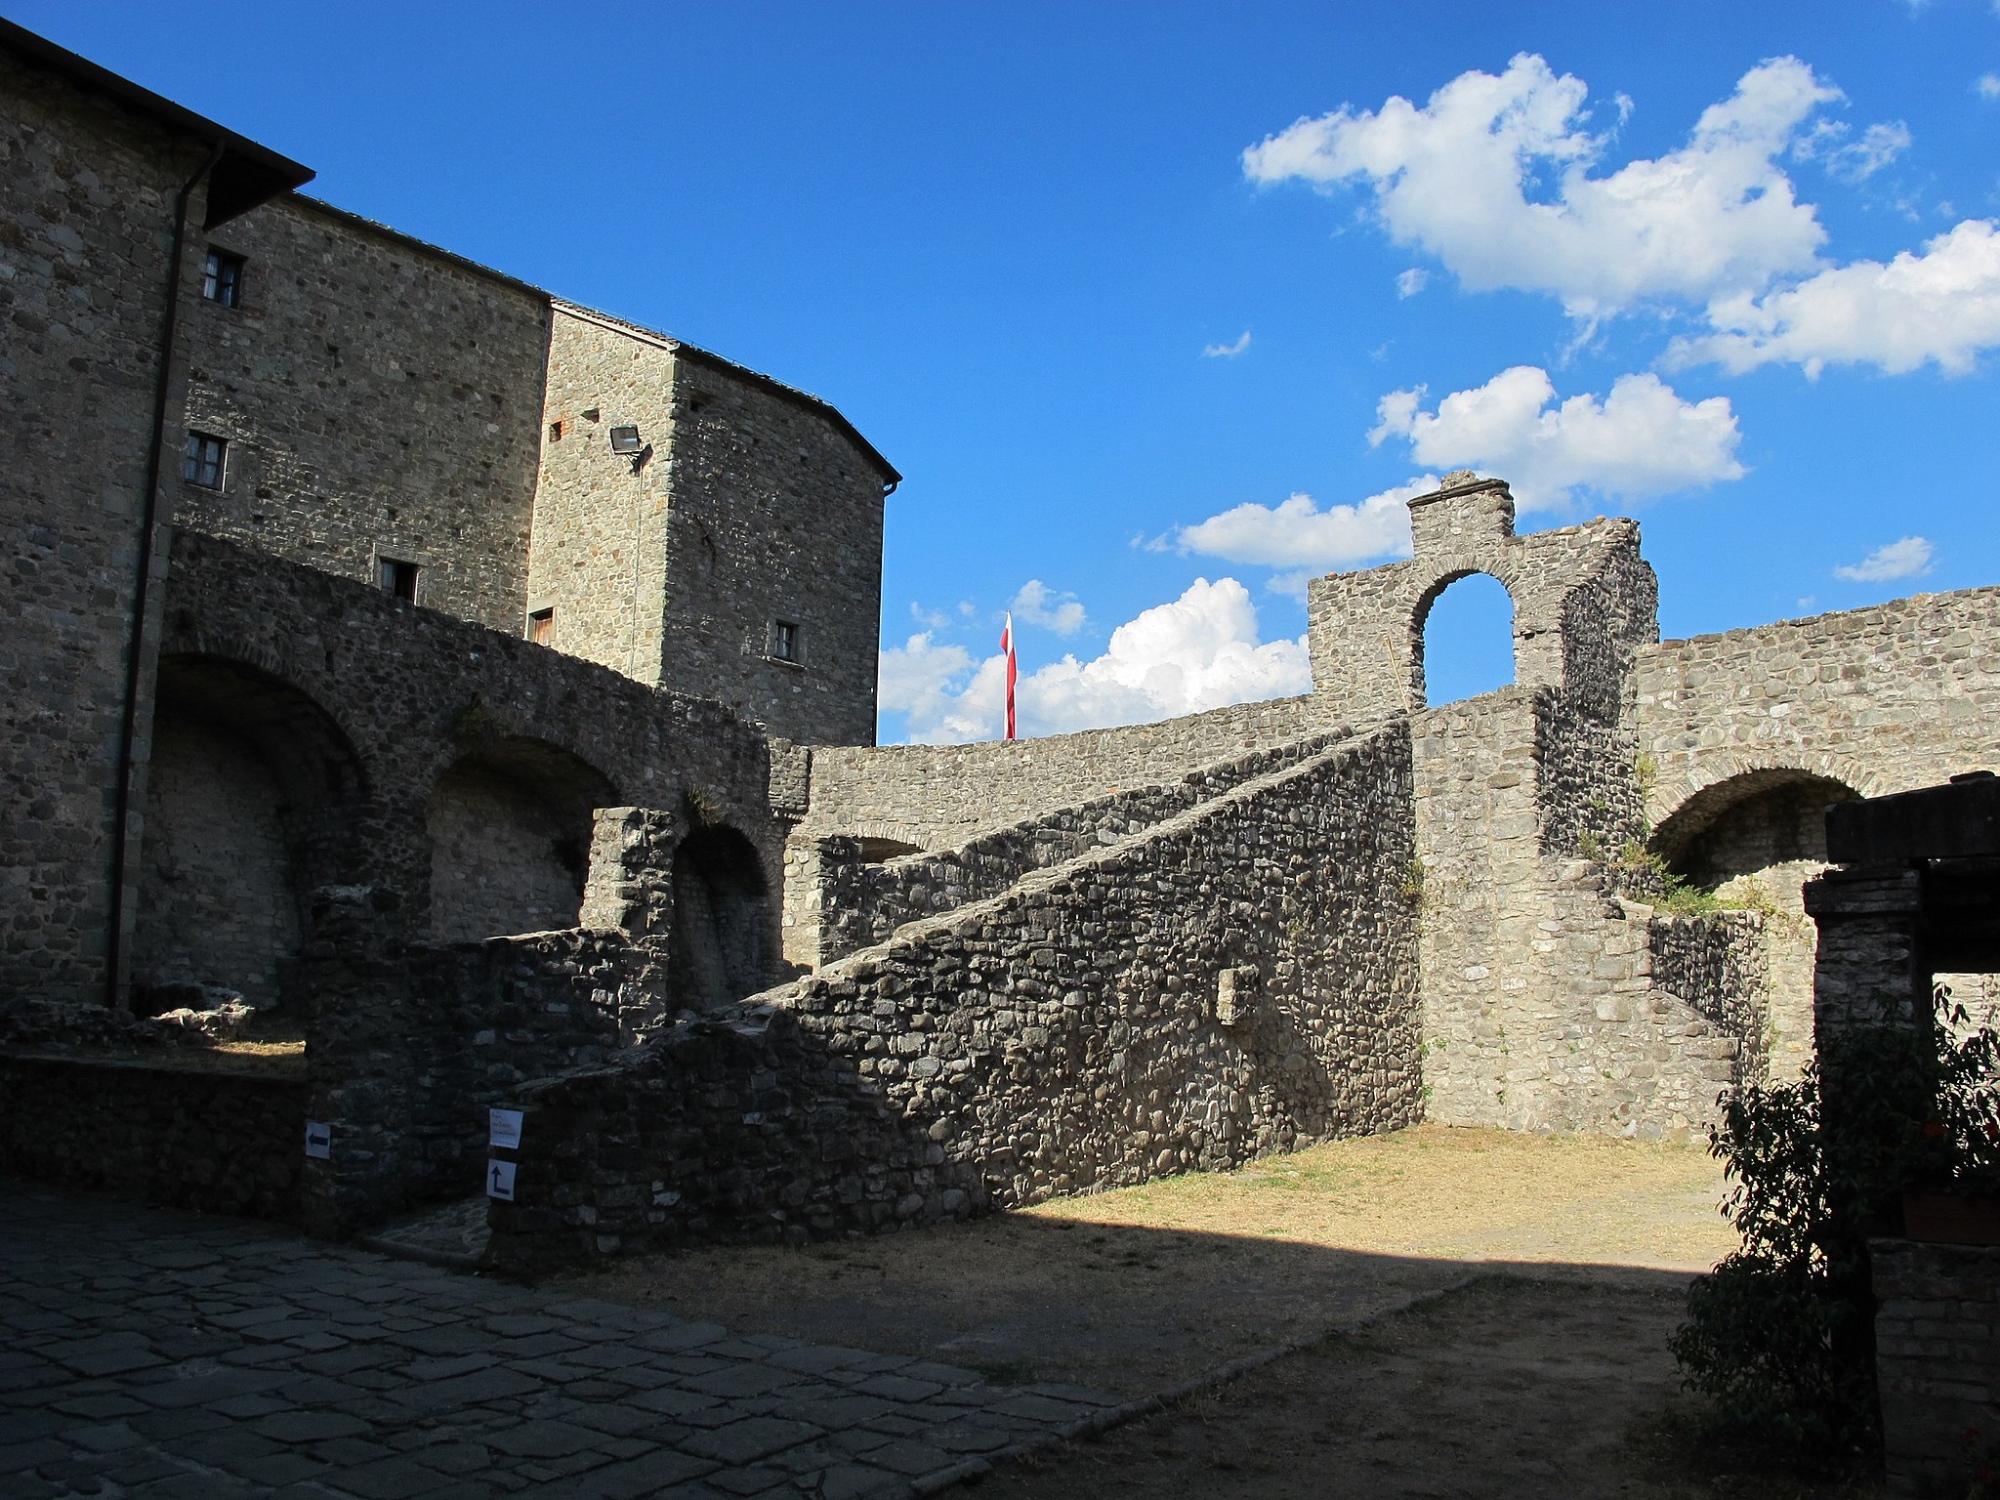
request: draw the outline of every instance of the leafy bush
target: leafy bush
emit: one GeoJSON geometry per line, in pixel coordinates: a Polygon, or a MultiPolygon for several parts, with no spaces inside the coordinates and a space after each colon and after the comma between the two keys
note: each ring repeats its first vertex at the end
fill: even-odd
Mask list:
{"type": "Polygon", "coordinates": [[[1938,1025],[1918,1029],[1884,1026],[1822,1034],[1818,1057],[1798,1082],[1740,1090],[1709,1135],[1733,1185],[1723,1211],[1741,1235],[1742,1247],[1690,1288],[1688,1318],[1671,1345],[1689,1387],[1712,1398],[1715,1427],[1791,1449],[1793,1458],[1836,1465],[1872,1451],[1877,1441],[1873,1359],[1873,1316],[1866,1238],[1900,1229],[1901,1193],[1910,1186],[1948,1186],[1964,1192],[2000,1195],[2000,1035],[1974,1028],[1941,986],[1936,995],[1938,1025]]]}

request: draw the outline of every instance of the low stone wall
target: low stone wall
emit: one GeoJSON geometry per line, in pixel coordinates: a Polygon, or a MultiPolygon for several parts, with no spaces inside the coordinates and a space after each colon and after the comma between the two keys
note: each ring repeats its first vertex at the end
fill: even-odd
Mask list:
{"type": "Polygon", "coordinates": [[[0,1053],[0,1170],[70,1187],[103,1191],[169,1207],[284,1221],[298,1218],[307,1100],[307,1079],[118,1059],[0,1053]]]}
{"type": "Polygon", "coordinates": [[[540,1081],[516,1096],[527,1116],[513,1202],[493,1205],[494,1259],[525,1270],[647,1245],[868,1232],[1237,1162],[1331,1137],[1395,1128],[1419,1118],[1415,914],[1403,891],[1411,861],[1409,738],[1400,723],[1233,790],[1140,836],[1029,877],[1002,896],[905,928],[899,936],[728,1014],[685,1024],[600,1071],[540,1081]]]}
{"type": "Polygon", "coordinates": [[[373,902],[390,894],[350,888],[317,893],[307,967],[315,1011],[309,1055],[313,1117],[332,1126],[332,1158],[311,1163],[307,1183],[307,1222],[317,1233],[346,1234],[414,1205],[474,1194],[480,1188],[488,1107],[512,1095],[526,1079],[598,1065],[658,1030],[667,1016],[661,952],[612,929],[573,929],[450,945],[403,942],[373,902]]]}
{"type": "Polygon", "coordinates": [[[1763,1081],[1768,1064],[1771,1024],[1770,960],[1763,916],[1751,911],[1727,911],[1697,916],[1667,916],[1655,912],[1646,926],[1653,986],[1675,995],[1740,1044],[1736,1083],[1763,1081]]]}
{"type": "Polygon", "coordinates": [[[955,851],[911,855],[879,863],[865,861],[859,840],[837,837],[816,840],[804,903],[811,911],[801,929],[816,935],[815,952],[791,955],[819,967],[889,938],[900,926],[1001,893],[1029,873],[1064,863],[1100,846],[1113,844],[1257,777],[1299,761],[1337,741],[1338,735],[1323,735],[1214,766],[1165,785],[1135,789],[1060,810],[972,840],[955,851]]]}
{"type": "Polygon", "coordinates": [[[1911,1495],[1965,1495],[1979,1492],[1973,1477],[2000,1461],[2000,1247],[1953,1245],[1887,1239],[1870,1242],[1873,1288],[1879,1303],[1875,1323],[1876,1361],[1887,1475],[1892,1493],[1911,1495]]]}
{"type": "Polygon", "coordinates": [[[957,847],[970,838],[1134,787],[1163,784],[1206,766],[1332,729],[1318,698],[1311,695],[1224,708],[1151,724],[1110,728],[1017,741],[877,747],[817,747],[812,751],[810,808],[800,831],[808,836],[832,834],[900,840],[928,850],[957,847]]]}

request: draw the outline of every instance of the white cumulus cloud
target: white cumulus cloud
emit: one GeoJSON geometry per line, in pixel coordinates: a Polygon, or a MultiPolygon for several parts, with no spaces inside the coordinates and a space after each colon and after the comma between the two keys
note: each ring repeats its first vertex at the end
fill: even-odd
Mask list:
{"type": "Polygon", "coordinates": [[[1920,536],[1908,536],[1878,548],[1858,564],[1838,566],[1833,570],[1836,577],[1853,582],[1878,582],[1919,576],[1929,571],[1934,557],[1934,548],[1928,540],[1920,536]]]}
{"type": "Polygon", "coordinates": [[[1086,624],[1086,610],[1073,594],[1052,592],[1040,580],[1029,580],[1015,595],[1009,607],[1018,621],[1050,630],[1058,635],[1067,636],[1074,634],[1086,624]]]}
{"type": "Polygon", "coordinates": [[[1202,352],[1203,358],[1234,358],[1246,352],[1250,347],[1252,340],[1251,332],[1247,329],[1235,340],[1226,344],[1209,344],[1204,347],[1202,352]]]}
{"type": "Polygon", "coordinates": [[[1295,494],[1274,507],[1251,503],[1241,504],[1193,525],[1177,528],[1171,537],[1177,549],[1240,563],[1290,570],[1273,579],[1272,586],[1283,592],[1302,593],[1305,580],[1314,574],[1382,558],[1408,554],[1410,542],[1407,500],[1438,488],[1436,476],[1422,476],[1353,504],[1333,504],[1322,509],[1309,495],[1295,494]]]}
{"type": "Polygon", "coordinates": [[[1432,412],[1424,410],[1422,389],[1392,392],[1381,399],[1371,443],[1405,437],[1417,461],[1439,469],[1472,468],[1506,477],[1523,509],[1562,507],[1582,487],[1608,498],[1639,499],[1739,478],[1746,471],[1734,457],[1740,436],[1735,415],[1726,396],[1688,403],[1651,373],[1619,376],[1604,399],[1585,393],[1560,402],[1546,370],[1519,365],[1499,373],[1481,387],[1448,394],[1432,412]]]}
{"type": "Polygon", "coordinates": [[[2000,225],[1990,220],[1968,220],[1927,242],[1920,253],[1901,252],[1888,262],[1862,261],[1824,271],[1796,285],[1758,298],[1746,295],[1719,301],[1708,312],[1716,333],[1678,341],[1668,353],[1671,364],[1715,363],[1736,374],[1772,362],[1798,363],[1815,378],[1826,364],[1871,364],[1889,374],[1905,373],[1933,361],[1949,375],[1970,372],[1980,351],[2000,345],[2000,225]]]}
{"type": "Polygon", "coordinates": [[[1749,69],[1729,98],[1704,110],[1681,149],[1594,176],[1608,138],[1587,132],[1587,85],[1572,75],[1557,76],[1541,57],[1522,53],[1498,76],[1470,70],[1436,91],[1422,107],[1393,96],[1377,111],[1346,109],[1298,122],[1244,152],[1244,171],[1259,184],[1299,180],[1325,188],[1360,180],[1372,190],[1376,214],[1394,241],[1433,253],[1471,290],[1513,287],[1556,295],[1575,317],[1597,317],[1658,296],[1696,301],[1765,287],[1776,275],[1812,268],[1825,235],[1811,204],[1801,204],[1777,159],[1795,146],[1814,111],[1842,97],[1796,58],[1780,57],[1749,69]]]}
{"type": "MultiPolygon", "coordinates": [[[[1303,693],[1312,685],[1305,639],[1260,642],[1256,611],[1246,587],[1227,576],[1212,582],[1199,578],[1176,600],[1145,610],[1113,632],[1104,654],[1083,662],[1072,654],[1022,674],[1017,685],[1017,711],[1023,734],[1041,734],[1162,719],[1236,703],[1303,693]]],[[[880,701],[885,710],[908,713],[908,738],[913,742],[954,743],[999,736],[1003,726],[1004,660],[996,655],[975,664],[962,647],[937,645],[924,633],[881,653],[880,701]]]]}
{"type": "Polygon", "coordinates": [[[1407,299],[1420,293],[1428,284],[1428,272],[1421,268],[1412,267],[1400,272],[1396,278],[1396,286],[1399,299],[1407,299]]]}

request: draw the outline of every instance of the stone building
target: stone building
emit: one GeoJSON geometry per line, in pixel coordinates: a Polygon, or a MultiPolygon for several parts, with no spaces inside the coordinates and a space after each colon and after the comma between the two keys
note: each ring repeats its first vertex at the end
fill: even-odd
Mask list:
{"type": "MultiPolygon", "coordinates": [[[[868,1231],[1120,1183],[1415,1120],[1666,1136],[1700,1130],[1730,1087],[1797,1067],[1810,1047],[1813,940],[1798,887],[1825,865],[1824,809],[1990,765],[2000,748],[2000,589],[1971,590],[1684,641],[1658,640],[1656,583],[1630,519],[1518,535],[1505,483],[1464,473],[1412,504],[1412,558],[1311,584],[1312,693],[1149,725],[961,747],[872,744],[884,496],[897,474],[831,406],[713,355],[583,308],[300,195],[306,169],[0,23],[0,297],[10,328],[0,379],[15,412],[0,505],[19,606],[3,672],[0,993],[105,1017],[227,991],[304,1018],[308,1069],[291,1106],[333,1144],[300,1164],[296,1138],[268,1141],[267,1198],[329,1233],[477,1188],[488,1105],[525,1109],[516,1199],[494,1205],[495,1256],[524,1266],[656,1240],[868,1231]],[[1514,685],[1461,703],[1426,702],[1424,626],[1441,591],[1473,573],[1496,578],[1513,600],[1514,685]],[[1687,916],[1661,908],[1662,872],[1723,899],[1687,916]]],[[[0,1148],[30,1169],[114,1171],[82,1111],[128,1086],[111,1070],[0,1113],[0,1148]]],[[[230,1159],[267,1150],[246,1115],[230,1159]]]]}

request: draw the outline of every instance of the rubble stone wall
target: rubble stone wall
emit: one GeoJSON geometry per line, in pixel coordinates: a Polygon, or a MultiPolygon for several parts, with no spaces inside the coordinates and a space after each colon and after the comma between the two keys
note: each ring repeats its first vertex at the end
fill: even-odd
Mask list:
{"type": "Polygon", "coordinates": [[[1002,895],[905,928],[897,937],[730,1013],[682,1025],[599,1071],[540,1081],[518,1094],[527,1114],[514,1203],[493,1205],[496,1258],[520,1269],[651,1244],[870,1232],[1200,1167],[1217,1168],[1324,1138],[1394,1128],[1419,1117],[1414,911],[1402,894],[1411,859],[1408,740],[1398,724],[1244,785],[1124,842],[1030,876],[1002,895]]]}
{"type": "Polygon", "coordinates": [[[214,230],[206,246],[245,258],[237,307],[197,297],[190,303],[191,365],[184,426],[177,426],[170,460],[176,524],[373,586],[380,556],[419,564],[418,602],[513,635],[521,634],[550,320],[548,297],[528,286],[304,196],[288,193],[214,230]],[[182,481],[179,445],[190,430],[228,439],[227,469],[220,489],[182,481]]]}
{"type": "Polygon", "coordinates": [[[1321,717],[1319,700],[1310,695],[1223,708],[1154,723],[1019,740],[967,744],[813,749],[809,811],[797,830],[801,839],[830,835],[897,840],[927,851],[956,848],[973,838],[1123,791],[1167,784],[1204,767],[1335,731],[1334,722],[1321,717]]]}
{"type": "Polygon", "coordinates": [[[292,1222],[298,1219],[308,1087],[304,1078],[253,1074],[119,1059],[0,1054],[0,1157],[9,1173],[173,1207],[292,1222]]]}
{"type": "Polygon", "coordinates": [[[902,925],[996,895],[1033,871],[1059,865],[1096,847],[1113,844],[1243,783],[1323,750],[1334,737],[1314,736],[1282,748],[1261,752],[1197,772],[1167,785],[1141,788],[1094,800],[970,840],[957,850],[869,862],[858,840],[837,837],[817,840],[810,849],[815,867],[803,876],[813,911],[802,920],[788,913],[787,942],[811,933],[818,939],[791,956],[816,968],[887,939],[902,925]]]}
{"type": "Polygon", "coordinates": [[[1884,1239],[1869,1242],[1872,1286],[1879,1303],[1875,1324],[1876,1364],[1887,1475],[1891,1494],[1932,1495],[1968,1493],[2000,1443],[2000,1248],[1884,1239]]]}
{"type": "MultiPolygon", "coordinates": [[[[209,143],[181,137],[0,50],[0,316],[6,327],[0,386],[8,421],[0,424],[0,566],[5,572],[9,625],[0,663],[0,872],[0,990],[69,999],[100,998],[105,991],[117,750],[135,602],[142,514],[178,189],[201,168],[209,143]]],[[[182,297],[192,296],[199,255],[183,266],[182,297]]],[[[192,223],[202,221],[205,197],[198,187],[190,205],[192,223]]],[[[171,377],[184,375],[184,325],[171,377]]]]}

